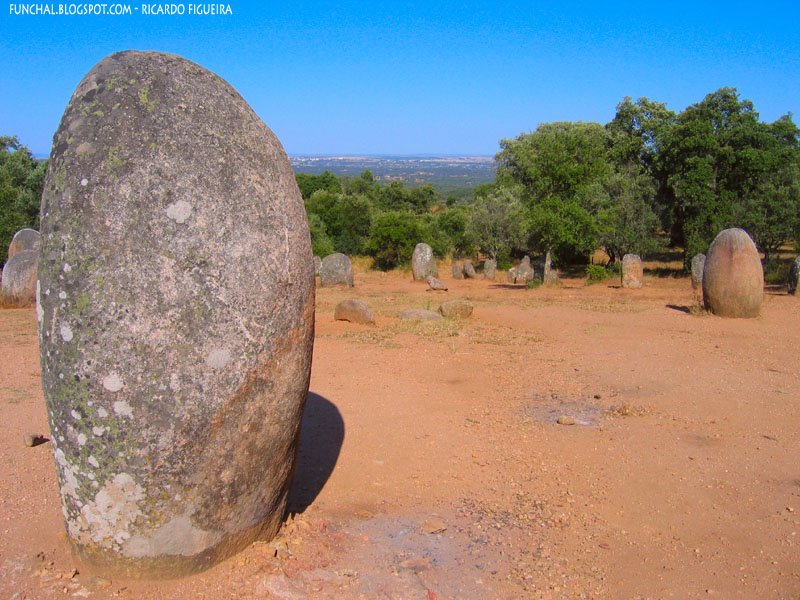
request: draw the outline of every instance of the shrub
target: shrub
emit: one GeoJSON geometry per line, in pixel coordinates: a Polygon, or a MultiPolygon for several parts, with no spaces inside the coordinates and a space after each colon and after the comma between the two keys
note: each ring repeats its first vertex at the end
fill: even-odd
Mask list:
{"type": "Polygon", "coordinates": [[[586,271],[589,284],[594,284],[599,283],[605,280],[611,276],[607,268],[601,265],[591,264],[587,266],[586,271]]]}

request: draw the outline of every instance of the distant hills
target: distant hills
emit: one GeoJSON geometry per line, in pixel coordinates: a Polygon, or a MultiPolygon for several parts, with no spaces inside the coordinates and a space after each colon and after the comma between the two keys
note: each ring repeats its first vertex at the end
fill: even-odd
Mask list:
{"type": "Polygon", "coordinates": [[[356,177],[366,170],[371,171],[375,179],[384,182],[399,180],[410,186],[429,183],[443,191],[470,188],[495,180],[494,160],[492,156],[438,156],[422,155],[408,156],[388,155],[366,156],[316,156],[298,155],[289,157],[295,172],[317,174],[328,171],[340,176],[356,177]]]}

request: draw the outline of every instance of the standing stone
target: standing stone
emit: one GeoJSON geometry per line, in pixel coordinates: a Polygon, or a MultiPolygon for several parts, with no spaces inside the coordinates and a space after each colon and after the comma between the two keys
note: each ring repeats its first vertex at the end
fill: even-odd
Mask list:
{"type": "Polygon", "coordinates": [[[494,280],[497,269],[497,264],[495,260],[491,259],[487,259],[484,263],[483,268],[483,274],[485,279],[494,280]]]}
{"type": "Polygon", "coordinates": [[[623,256],[621,269],[622,285],[623,288],[636,289],[643,287],[643,264],[641,258],[635,254],[627,254],[623,256]]]}
{"type": "Polygon", "coordinates": [[[454,300],[443,303],[438,310],[442,316],[452,318],[468,318],[472,314],[474,307],[470,302],[463,300],[454,300]]]}
{"type": "Polygon", "coordinates": [[[789,294],[794,295],[796,294],[798,287],[800,287],[800,256],[797,256],[790,267],[787,289],[789,294]]]}
{"type": "Polygon", "coordinates": [[[428,275],[438,276],[437,264],[434,258],[432,247],[425,243],[418,243],[414,249],[412,257],[412,274],[414,280],[424,281],[428,275]]]}
{"type": "Polygon", "coordinates": [[[465,260],[463,265],[464,277],[468,279],[474,279],[476,276],[476,272],[471,260],[465,260]]]}
{"type": "Polygon", "coordinates": [[[8,249],[7,258],[13,257],[16,253],[28,250],[38,251],[40,236],[38,231],[28,228],[24,228],[16,233],[13,237],[8,249]]]}
{"type": "Polygon", "coordinates": [[[535,272],[532,266],[530,257],[525,255],[517,267],[509,270],[509,280],[513,283],[527,283],[535,278],[535,272]]]}
{"type": "Polygon", "coordinates": [[[425,280],[429,287],[429,290],[438,291],[447,291],[448,289],[446,285],[442,281],[431,275],[428,275],[425,280]]]}
{"type": "Polygon", "coordinates": [[[455,262],[452,265],[452,275],[454,279],[464,279],[464,273],[463,264],[455,262]]]}
{"type": "Polygon", "coordinates": [[[345,285],[353,287],[354,283],[352,264],[349,258],[345,255],[341,253],[334,253],[322,259],[319,273],[321,286],[345,285]]]}
{"type": "Polygon", "coordinates": [[[320,273],[322,262],[321,258],[318,256],[314,255],[313,259],[314,263],[315,274],[317,277],[320,273]]]}
{"type": "Polygon", "coordinates": [[[295,460],[301,417],[308,390],[314,327],[314,272],[306,214],[293,172],[280,142],[229,84],[204,68],[172,54],[129,51],[108,56],[85,76],[71,98],[54,139],[41,207],[42,235],[37,299],[43,383],[68,539],[87,561],[129,576],[174,576],[202,570],[258,540],[272,537],[281,526],[295,460]]]}
{"type": "Polygon", "coordinates": [[[703,272],[706,259],[706,254],[699,253],[692,258],[691,265],[691,282],[693,290],[702,288],[703,272]]]}
{"type": "Polygon", "coordinates": [[[37,250],[25,250],[16,253],[6,262],[2,270],[2,280],[1,284],[2,298],[9,303],[23,306],[34,303],[36,297],[37,267],[39,255],[37,250]]]}
{"type": "Polygon", "coordinates": [[[374,315],[366,303],[359,299],[345,299],[337,304],[334,313],[334,319],[363,324],[375,324],[374,315]]]}
{"type": "Polygon", "coordinates": [[[702,286],[705,308],[714,314],[722,317],[743,318],[756,317],[759,313],[763,295],[764,281],[763,270],[758,252],[752,240],[743,229],[732,228],[721,231],[709,247],[704,267],[702,286]]]}

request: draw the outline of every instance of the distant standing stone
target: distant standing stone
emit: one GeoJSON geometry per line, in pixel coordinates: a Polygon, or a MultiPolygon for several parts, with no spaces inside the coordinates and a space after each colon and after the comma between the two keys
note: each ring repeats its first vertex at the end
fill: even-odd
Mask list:
{"type": "Polygon", "coordinates": [[[345,285],[353,287],[354,283],[352,264],[349,258],[345,255],[341,253],[334,253],[322,259],[319,273],[321,286],[345,285]]]}
{"type": "Polygon", "coordinates": [[[38,251],[40,237],[40,233],[34,229],[24,228],[16,233],[13,237],[8,249],[7,258],[10,258],[19,252],[30,250],[38,251]]]}
{"type": "Polygon", "coordinates": [[[454,279],[464,279],[464,272],[463,265],[455,261],[452,265],[452,275],[454,279]]]}
{"type": "Polygon", "coordinates": [[[427,275],[426,280],[430,290],[439,291],[447,291],[448,287],[441,281],[432,275],[427,275]]]}
{"type": "Polygon", "coordinates": [[[319,276],[321,268],[322,262],[321,258],[318,256],[314,255],[313,260],[314,260],[315,276],[319,276]]]}
{"type": "Polygon", "coordinates": [[[406,309],[400,313],[399,318],[401,320],[416,320],[431,321],[442,320],[443,317],[440,313],[424,309],[406,309]]]}
{"type": "Polygon", "coordinates": [[[788,285],[787,286],[789,294],[795,295],[800,284],[800,255],[792,262],[789,273],[788,285]]]}
{"type": "Polygon", "coordinates": [[[706,259],[706,254],[699,253],[692,258],[691,265],[691,282],[693,289],[701,289],[702,287],[703,272],[706,259]]]}
{"type": "Polygon", "coordinates": [[[487,259],[484,263],[483,268],[483,274],[485,279],[494,280],[497,269],[497,264],[495,260],[491,259],[487,259]]]}
{"type": "Polygon", "coordinates": [[[233,88],[216,75],[180,57],[164,53],[131,51],[113,54],[95,66],[77,86],[56,132],[42,199],[38,312],[43,384],[68,540],[85,559],[109,570],[137,576],[176,576],[202,570],[258,540],[274,536],[283,521],[309,380],[314,328],[314,267],[305,210],[291,166],[281,144],[233,88]]]}
{"type": "Polygon", "coordinates": [[[428,275],[438,276],[437,264],[434,257],[432,248],[426,243],[418,243],[413,251],[412,260],[412,274],[414,280],[424,281],[428,275]]]}
{"type": "Polygon", "coordinates": [[[362,324],[375,324],[374,315],[366,303],[359,299],[345,299],[337,304],[334,313],[334,319],[339,320],[362,324]]]}
{"type": "Polygon", "coordinates": [[[470,302],[463,300],[454,300],[443,303],[439,308],[439,312],[442,316],[452,318],[466,318],[470,317],[473,311],[474,307],[470,302]]]}
{"type": "Polygon", "coordinates": [[[622,285],[623,288],[636,289],[643,287],[643,264],[641,258],[635,254],[627,254],[623,256],[621,269],[622,285]]]}
{"type": "Polygon", "coordinates": [[[535,278],[535,273],[534,269],[531,265],[531,261],[530,257],[525,255],[518,266],[509,270],[509,280],[513,283],[527,283],[531,281],[535,278]]]}
{"type": "Polygon", "coordinates": [[[37,270],[39,254],[37,250],[25,250],[16,253],[6,262],[2,270],[2,279],[1,286],[3,299],[9,303],[23,305],[33,303],[36,297],[37,275],[37,270]]]}
{"type": "Polygon", "coordinates": [[[702,287],[705,307],[715,315],[734,318],[752,318],[759,314],[763,296],[764,280],[760,257],[755,245],[749,235],[743,229],[733,228],[721,231],[709,247],[704,267],[702,287]]]}
{"type": "Polygon", "coordinates": [[[468,279],[474,279],[476,276],[476,272],[473,264],[471,260],[465,260],[463,266],[464,273],[464,277],[468,279]]]}

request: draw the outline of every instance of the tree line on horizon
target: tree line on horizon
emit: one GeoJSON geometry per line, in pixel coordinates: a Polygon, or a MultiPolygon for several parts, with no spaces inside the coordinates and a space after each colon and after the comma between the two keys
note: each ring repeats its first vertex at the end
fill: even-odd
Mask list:
{"type": "Polygon", "coordinates": [[[381,187],[367,171],[359,178],[339,178],[327,172],[321,175],[296,174],[309,216],[315,253],[322,255],[332,250],[371,256],[380,269],[406,264],[417,241],[428,242],[437,255],[469,256],[477,252],[506,264],[513,258],[534,252],[564,264],[584,261],[600,247],[613,263],[629,252],[646,256],[668,245],[683,250],[685,268],[696,253],[705,252],[718,232],[728,227],[743,227],[751,236],[768,263],[782,245],[800,240],[800,131],[789,113],[772,123],[761,122],[751,100],[741,99],[735,88],[721,88],[677,114],[662,103],[643,98],[634,101],[628,97],[618,104],[614,118],[606,125],[590,122],[554,122],[539,125],[535,130],[500,142],[501,150],[496,156],[497,182],[477,187],[471,199],[442,198],[431,186],[408,189],[399,181],[381,187]]]}
{"type": "MultiPolygon", "coordinates": [[[[650,99],[622,99],[610,123],[558,122],[541,124],[533,131],[500,141],[496,182],[477,187],[469,197],[443,196],[430,183],[408,188],[401,180],[382,184],[367,171],[356,177],[338,177],[328,171],[319,175],[296,173],[296,179],[306,207],[314,254],[324,256],[333,252],[370,256],[381,270],[408,264],[416,243],[429,243],[437,256],[469,257],[478,254],[496,259],[502,268],[525,254],[537,253],[563,264],[586,262],[589,255],[600,247],[613,263],[629,252],[645,256],[668,245],[683,249],[685,267],[697,252],[705,252],[719,230],[739,226],[749,233],[768,263],[782,245],[800,240],[800,131],[789,113],[772,123],[761,122],[752,102],[741,98],[735,88],[721,88],[678,114],[650,99]]],[[[36,227],[46,163],[35,159],[16,137],[0,136],[0,262],[4,262],[11,236],[22,227],[36,227]]]]}

